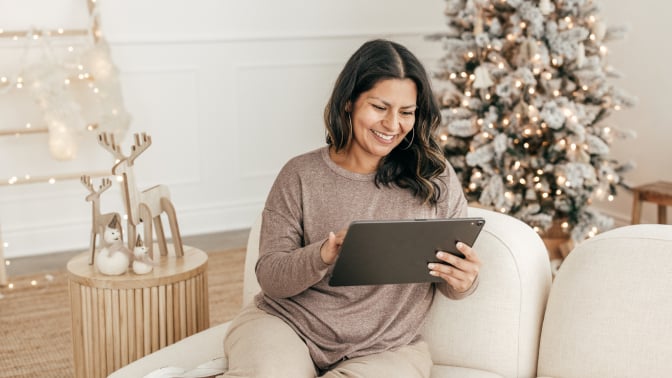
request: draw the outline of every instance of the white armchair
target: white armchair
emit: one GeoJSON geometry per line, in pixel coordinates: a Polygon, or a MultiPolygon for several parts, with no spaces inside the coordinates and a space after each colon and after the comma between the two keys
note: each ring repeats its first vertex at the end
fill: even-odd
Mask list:
{"type": "Polygon", "coordinates": [[[564,261],[555,278],[548,301],[540,343],[538,375],[550,377],[672,377],[672,225],[647,224],[621,227],[601,234],[578,245],[564,261]]]}
{"type": "MultiPolygon", "coordinates": [[[[478,290],[468,298],[458,301],[450,300],[439,295],[435,300],[428,320],[422,332],[429,345],[435,365],[432,371],[432,377],[446,378],[509,377],[534,377],[536,373],[539,341],[545,307],[551,283],[551,273],[546,248],[538,235],[527,225],[512,217],[480,208],[469,208],[469,216],[485,217],[486,224],[474,247],[483,261],[478,290]]],[[[191,369],[207,361],[223,355],[223,339],[229,323],[224,323],[189,337],[142,358],[113,373],[110,377],[141,377],[162,367],[173,366],[191,369]]],[[[248,241],[244,278],[243,304],[248,304],[259,289],[254,273],[254,267],[258,254],[260,218],[252,227],[248,241]]]]}

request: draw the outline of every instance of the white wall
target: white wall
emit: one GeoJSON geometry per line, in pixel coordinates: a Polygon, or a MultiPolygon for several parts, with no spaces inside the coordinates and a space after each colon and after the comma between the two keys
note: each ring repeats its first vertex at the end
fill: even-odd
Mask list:
{"type": "MultiPolygon", "coordinates": [[[[323,144],[322,111],[335,77],[349,55],[364,41],[373,37],[387,37],[405,44],[430,66],[444,53],[439,45],[423,40],[425,35],[443,29],[443,0],[413,1],[394,0],[286,1],[256,0],[241,1],[199,0],[188,2],[135,0],[101,0],[102,28],[110,43],[114,60],[121,71],[126,106],[134,118],[130,132],[147,132],[153,136],[153,144],[137,161],[136,168],[142,188],[161,183],[170,187],[183,235],[246,228],[260,210],[274,176],[287,158],[323,144]]],[[[634,141],[615,143],[614,156],[620,160],[634,159],[639,167],[626,177],[636,184],[661,179],[672,181],[672,150],[667,146],[672,140],[671,114],[665,111],[670,79],[664,67],[670,55],[663,40],[666,18],[672,5],[645,0],[635,6],[625,0],[605,1],[604,15],[611,24],[627,23],[633,28],[627,40],[611,44],[611,63],[627,75],[616,83],[641,98],[638,107],[615,115],[610,122],[634,128],[640,136],[634,141]]],[[[89,205],[84,201],[85,189],[76,181],[0,188],[0,222],[8,258],[87,247],[90,222],[89,205]]],[[[84,146],[76,162],[52,162],[46,150],[45,134],[18,138],[0,138],[0,179],[29,172],[34,175],[110,169],[110,156],[94,143],[84,146]]],[[[0,29],[85,25],[85,0],[0,0],[0,29]]],[[[10,124],[36,118],[28,104],[10,108],[2,105],[15,100],[0,95],[0,127],[16,127],[10,124]]],[[[615,202],[597,204],[623,223],[629,219],[631,197],[623,190],[615,202]]],[[[103,195],[104,207],[119,211],[119,190],[103,195]]],[[[20,48],[0,39],[0,56],[16,58],[20,48]]],[[[0,76],[7,72],[10,59],[0,60],[0,76]]],[[[644,221],[654,220],[652,208],[645,208],[644,221]]],[[[127,150],[131,143],[128,137],[121,145],[127,150]]]]}
{"type": "MultiPolygon", "coordinates": [[[[114,60],[120,69],[126,105],[133,118],[130,132],[146,132],[152,135],[153,144],[136,162],[136,176],[142,177],[139,186],[148,187],[159,183],[169,185],[183,235],[188,235],[248,227],[260,210],[277,171],[288,158],[324,144],[322,112],[335,77],[347,58],[362,42],[373,37],[388,37],[406,44],[425,61],[435,61],[443,51],[422,37],[443,27],[443,2],[436,0],[414,3],[398,0],[354,1],[237,1],[201,0],[188,2],[118,1],[101,1],[102,28],[110,44],[114,60]]],[[[0,220],[8,258],[87,247],[91,210],[84,200],[87,191],[76,181],[56,183],[0,187],[0,220]]],[[[0,140],[0,179],[29,172],[69,173],[87,170],[108,170],[111,166],[110,156],[91,140],[75,162],[51,162],[45,146],[46,134],[0,140]]],[[[85,25],[85,0],[38,1],[0,0],[0,27],[9,30],[33,26],[85,25]]],[[[119,190],[103,194],[104,207],[120,212],[119,190]]],[[[21,114],[12,116],[14,124],[30,117],[28,103],[21,114]]],[[[0,39],[0,47],[15,54],[22,49],[0,39]]],[[[121,145],[127,152],[132,140],[128,137],[121,145]]],[[[17,101],[0,97],[0,110],[2,101],[17,101]]],[[[0,120],[10,117],[0,112],[0,120]]]]}
{"type": "MultiPolygon", "coordinates": [[[[621,141],[614,144],[612,150],[614,157],[620,161],[635,161],[637,168],[625,175],[630,184],[639,185],[660,180],[672,182],[672,98],[669,93],[672,86],[669,64],[672,60],[672,51],[667,47],[670,35],[668,15],[672,12],[672,3],[649,0],[639,1],[635,3],[627,0],[602,1],[603,15],[610,24],[627,26],[629,30],[626,39],[609,44],[609,62],[624,74],[624,78],[615,80],[614,83],[638,97],[638,103],[636,107],[624,110],[606,120],[612,124],[636,130],[638,137],[633,140],[621,141]]],[[[598,208],[615,217],[618,223],[629,223],[632,205],[632,195],[627,191],[621,191],[614,202],[597,204],[598,208]]],[[[654,204],[645,203],[642,222],[655,223],[657,219],[654,204]]]]}

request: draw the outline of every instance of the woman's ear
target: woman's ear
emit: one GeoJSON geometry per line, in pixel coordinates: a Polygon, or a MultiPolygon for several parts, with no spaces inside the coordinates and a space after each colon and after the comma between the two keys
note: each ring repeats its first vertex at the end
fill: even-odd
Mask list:
{"type": "Polygon", "coordinates": [[[351,113],[352,111],[352,103],[351,101],[347,101],[345,105],[345,110],[347,113],[351,113]]]}

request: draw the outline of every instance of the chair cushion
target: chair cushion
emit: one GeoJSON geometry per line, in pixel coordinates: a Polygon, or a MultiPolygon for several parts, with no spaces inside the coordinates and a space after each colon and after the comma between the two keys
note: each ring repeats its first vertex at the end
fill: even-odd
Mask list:
{"type": "Polygon", "coordinates": [[[158,369],[166,367],[176,367],[185,370],[191,370],[206,362],[224,356],[223,340],[230,323],[226,322],[197,333],[148,355],[122,368],[111,374],[108,378],[142,377],[158,369]]]}
{"type": "Polygon", "coordinates": [[[441,365],[433,365],[431,372],[431,378],[502,378],[501,375],[486,371],[482,370],[458,367],[441,365]]]}

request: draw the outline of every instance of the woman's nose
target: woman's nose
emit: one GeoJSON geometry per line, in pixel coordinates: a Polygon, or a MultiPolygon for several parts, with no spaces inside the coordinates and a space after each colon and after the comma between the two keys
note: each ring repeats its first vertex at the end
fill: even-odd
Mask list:
{"type": "Polygon", "coordinates": [[[385,116],[383,120],[383,126],[387,128],[387,129],[396,130],[399,126],[399,122],[398,115],[394,112],[390,112],[385,115],[385,116]]]}

